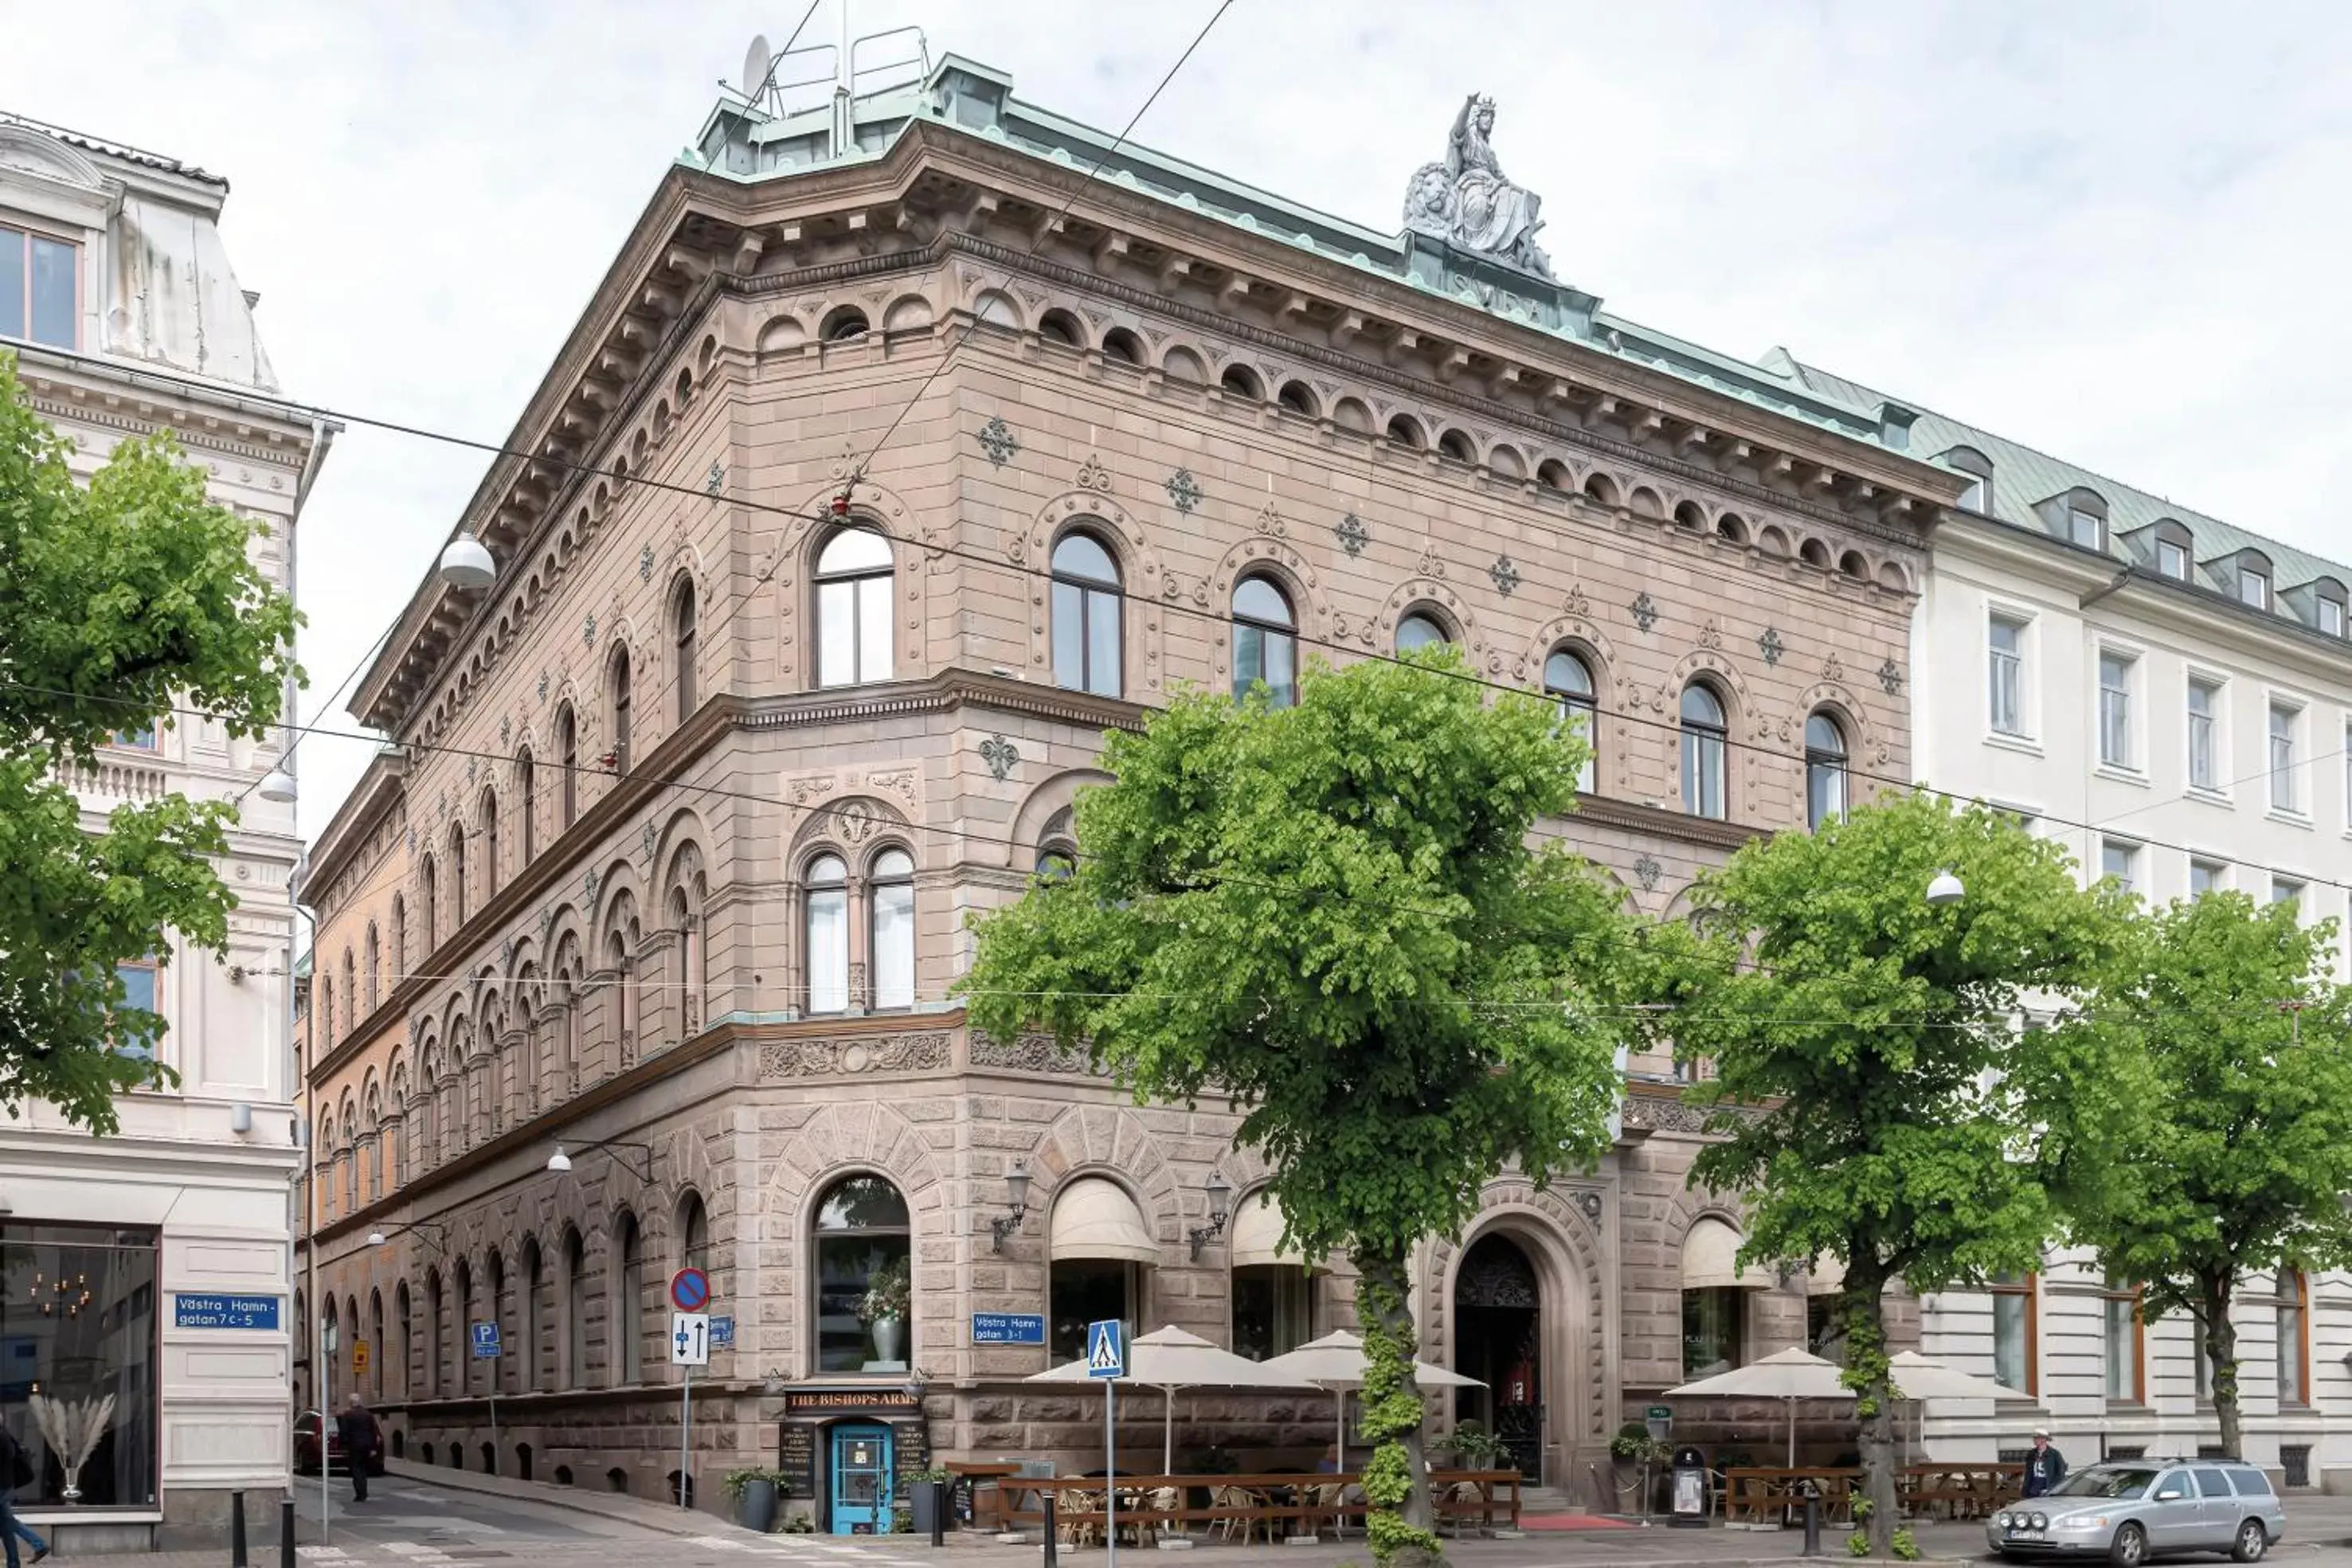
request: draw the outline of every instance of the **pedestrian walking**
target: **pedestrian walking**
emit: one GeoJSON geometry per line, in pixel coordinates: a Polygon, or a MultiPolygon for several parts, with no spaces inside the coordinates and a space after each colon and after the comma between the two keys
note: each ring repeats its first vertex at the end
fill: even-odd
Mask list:
{"type": "Polygon", "coordinates": [[[39,1564],[51,1552],[47,1542],[17,1517],[13,1508],[15,1490],[33,1481],[37,1469],[15,1436],[4,1426],[0,1426],[0,1482],[5,1482],[0,1489],[0,1552],[5,1552],[5,1568],[23,1568],[16,1542],[21,1539],[32,1547],[31,1563],[39,1564]]]}
{"type": "Polygon", "coordinates": [[[2067,1466],[2063,1455],[2053,1447],[2047,1429],[2036,1429],[2032,1436],[2032,1449],[2026,1459],[2021,1495],[2028,1499],[2043,1496],[2052,1490],[2067,1474],[2067,1466]]]}
{"type": "Polygon", "coordinates": [[[353,1502],[362,1504],[368,1500],[368,1478],[381,1447],[381,1433],[376,1420],[359,1396],[354,1393],[337,1422],[341,1448],[349,1467],[353,1487],[353,1502]]]}

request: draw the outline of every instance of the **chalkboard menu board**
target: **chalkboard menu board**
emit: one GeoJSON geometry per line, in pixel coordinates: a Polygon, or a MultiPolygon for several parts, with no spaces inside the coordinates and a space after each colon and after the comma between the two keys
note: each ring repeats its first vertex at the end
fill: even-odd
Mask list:
{"type": "Polygon", "coordinates": [[[785,1479],[783,1495],[795,1498],[815,1498],[818,1494],[818,1427],[811,1424],[787,1422],[781,1426],[778,1469],[785,1479]]]}
{"type": "Polygon", "coordinates": [[[896,1479],[895,1497],[902,1500],[911,1500],[914,1494],[914,1475],[930,1467],[926,1423],[916,1421],[892,1421],[894,1470],[896,1479]]]}

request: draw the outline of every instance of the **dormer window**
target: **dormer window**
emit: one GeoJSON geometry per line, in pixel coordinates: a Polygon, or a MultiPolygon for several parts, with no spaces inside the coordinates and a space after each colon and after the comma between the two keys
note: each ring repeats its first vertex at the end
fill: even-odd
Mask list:
{"type": "Polygon", "coordinates": [[[1955,505],[1960,509],[1986,516],[1992,514],[1992,466],[1989,459],[1972,448],[1958,447],[1945,453],[1940,460],[1944,465],[1965,477],[1969,482],[1955,505]]]}
{"type": "Polygon", "coordinates": [[[2185,580],[2188,574],[2189,554],[2184,547],[2169,539],[2158,538],[2157,549],[2157,561],[2159,572],[2165,577],[2178,580],[2185,580]]]}
{"type": "Polygon", "coordinates": [[[2237,570],[2238,597],[2242,602],[2251,607],[2266,610],[2271,606],[2271,579],[2267,572],[2252,563],[2242,561],[2237,570]]]}
{"type": "Polygon", "coordinates": [[[2084,549],[2105,552],[2108,546],[2109,503],[2099,493],[2085,486],[2075,486],[2036,502],[2034,508],[2045,531],[2052,537],[2084,549]]]}
{"type": "Polygon", "coordinates": [[[2316,601],[2318,629],[2326,634],[2340,638],[2346,634],[2347,612],[2345,603],[2339,600],[2323,597],[2316,601]]]}
{"type": "Polygon", "coordinates": [[[79,247],[72,243],[0,225],[0,336],[69,350],[77,347],[79,318],[79,247]]]}
{"type": "Polygon", "coordinates": [[[2078,507],[2069,508],[2067,520],[2068,537],[2074,544],[2088,549],[2101,549],[2103,542],[2103,519],[2096,514],[2078,507]]]}

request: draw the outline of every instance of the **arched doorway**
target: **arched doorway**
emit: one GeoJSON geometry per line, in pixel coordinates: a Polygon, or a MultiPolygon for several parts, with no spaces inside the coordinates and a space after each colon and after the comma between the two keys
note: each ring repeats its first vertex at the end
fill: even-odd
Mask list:
{"type": "Polygon", "coordinates": [[[1543,1476],[1544,1430],[1541,1300],[1535,1269],[1526,1253],[1505,1235],[1489,1233],[1469,1247],[1455,1274],[1453,1302],[1456,1338],[1454,1370],[1480,1380],[1485,1385],[1456,1390],[1455,1420],[1475,1420],[1507,1445],[1522,1474],[1533,1479],[1543,1476]]]}

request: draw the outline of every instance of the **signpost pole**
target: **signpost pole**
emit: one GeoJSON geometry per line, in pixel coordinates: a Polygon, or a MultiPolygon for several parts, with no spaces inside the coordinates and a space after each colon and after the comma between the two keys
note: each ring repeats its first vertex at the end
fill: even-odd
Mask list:
{"type": "Polygon", "coordinates": [[[1106,1479],[1105,1498],[1107,1559],[1108,1568],[1116,1568],[1117,1530],[1115,1521],[1116,1489],[1115,1445],[1115,1378],[1104,1381],[1106,1402],[1105,1427],[1106,1444],[1106,1479]]]}
{"type": "Polygon", "coordinates": [[[682,1368],[681,1465],[677,1496],[681,1507],[692,1506],[688,1503],[691,1406],[690,1390],[693,1366],[690,1363],[682,1368]]]}

